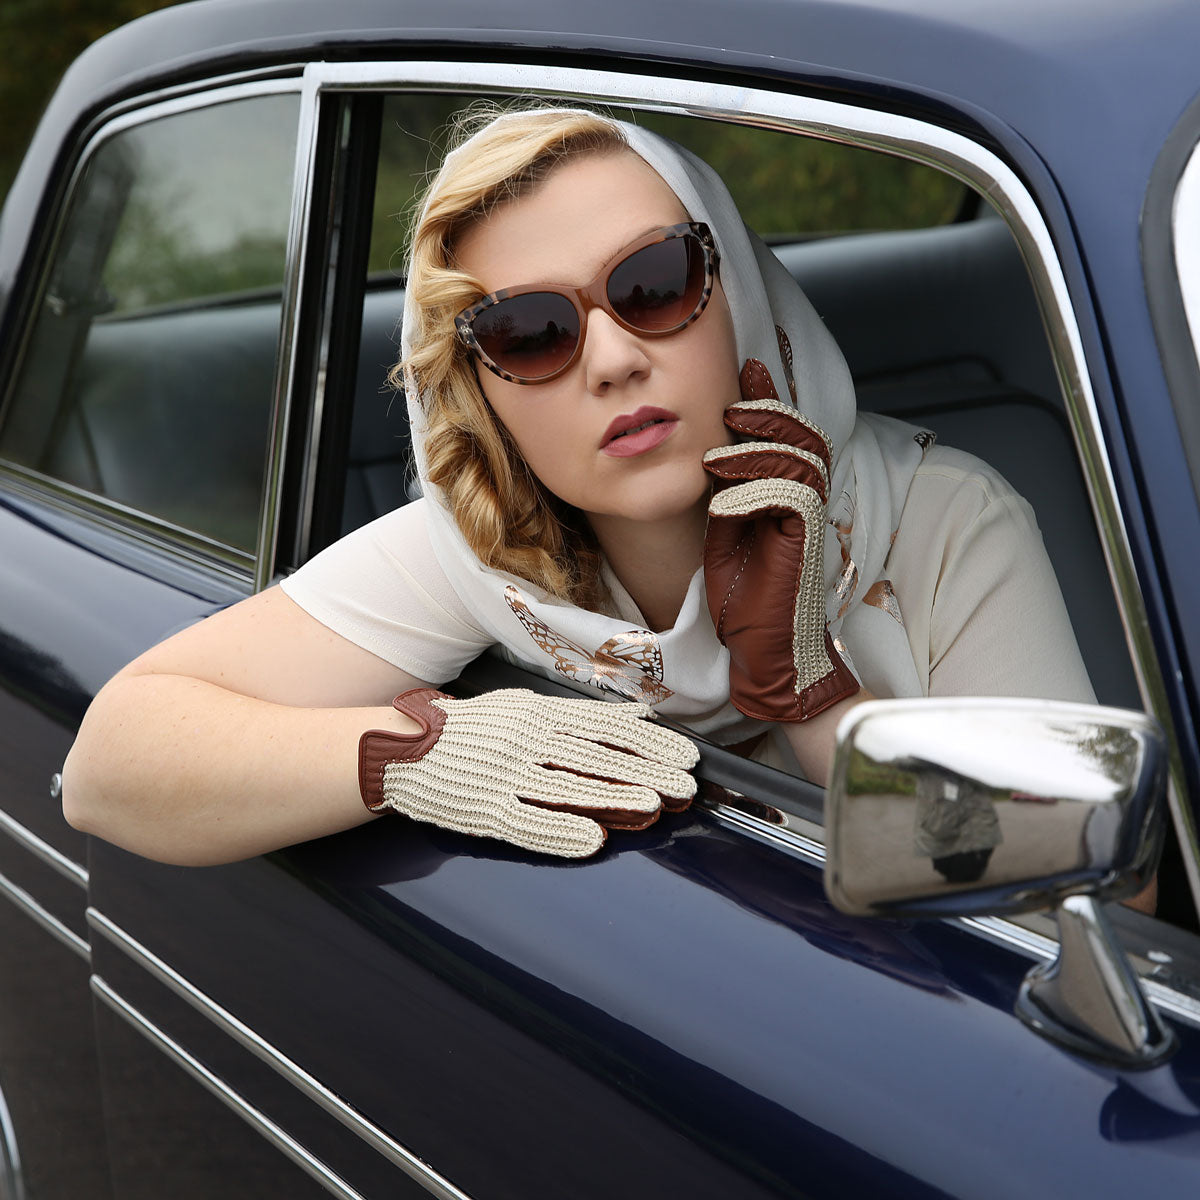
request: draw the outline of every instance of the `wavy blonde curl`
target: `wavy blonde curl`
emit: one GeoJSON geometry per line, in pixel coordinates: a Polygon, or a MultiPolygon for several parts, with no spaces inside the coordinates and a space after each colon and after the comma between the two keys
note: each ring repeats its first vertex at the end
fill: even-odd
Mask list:
{"type": "Polygon", "coordinates": [[[454,246],[468,227],[500,206],[525,194],[562,162],[585,155],[614,153],[628,146],[619,126],[596,114],[575,110],[502,111],[472,109],[460,126],[460,134],[471,134],[470,150],[450,153],[423,197],[411,239],[408,282],[411,353],[393,369],[390,378],[395,387],[416,386],[423,397],[428,427],[425,449],[428,479],[440,489],[450,511],[471,549],[486,566],[524,578],[557,597],[595,610],[607,600],[598,545],[582,513],[556,497],[532,473],[506,429],[495,416],[480,390],[472,357],[455,333],[454,316],[484,293],[478,281],[455,266],[454,246]]]}

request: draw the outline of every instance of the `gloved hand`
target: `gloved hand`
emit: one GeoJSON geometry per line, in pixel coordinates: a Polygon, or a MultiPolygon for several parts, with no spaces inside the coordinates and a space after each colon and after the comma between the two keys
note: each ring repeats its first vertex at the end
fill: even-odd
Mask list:
{"type": "Polygon", "coordinates": [[[725,410],[725,424],[734,432],[758,440],[709,450],[702,461],[714,481],[704,552],[707,601],[718,636],[729,651],[731,700],[747,716],[778,722],[802,722],[858,691],[858,683],[836,650],[825,626],[824,545],[831,451],[826,435],[792,406],[780,402],[765,365],[750,358],[740,374],[742,401],[725,410]]]}
{"type": "Polygon", "coordinates": [[[656,821],[663,806],[673,811],[687,808],[697,786],[688,771],[699,759],[691,740],[646,719],[651,709],[640,703],[552,697],[521,689],[504,689],[461,701],[431,689],[417,689],[395,698],[393,707],[416,720],[425,732],[407,736],[379,729],[362,734],[359,750],[360,787],[365,804],[372,812],[388,806],[413,818],[470,834],[492,836],[535,851],[567,857],[584,857],[601,849],[608,829],[642,829],[656,821]]]}

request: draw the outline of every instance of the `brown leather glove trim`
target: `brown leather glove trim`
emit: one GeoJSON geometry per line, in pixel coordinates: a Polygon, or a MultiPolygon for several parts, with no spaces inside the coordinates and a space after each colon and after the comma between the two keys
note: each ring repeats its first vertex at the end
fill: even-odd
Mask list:
{"type": "Polygon", "coordinates": [[[808,451],[818,456],[829,466],[831,461],[829,446],[821,436],[802,421],[790,415],[768,410],[745,410],[735,404],[726,409],[723,420],[727,427],[737,433],[750,437],[789,444],[808,451]]]}
{"type": "Polygon", "coordinates": [[[746,445],[743,452],[710,459],[703,463],[704,469],[716,479],[724,481],[760,479],[785,479],[811,486],[825,504],[829,501],[826,481],[810,460],[795,454],[746,445]]]}
{"type": "Polygon", "coordinates": [[[422,728],[419,733],[403,734],[387,730],[370,730],[363,733],[359,741],[358,762],[360,793],[367,808],[374,813],[380,811],[384,803],[383,791],[384,771],[389,761],[414,762],[424,757],[439,740],[446,720],[446,712],[430,703],[434,698],[451,699],[436,689],[424,688],[410,691],[393,698],[393,708],[419,722],[422,728]]]}
{"type": "Polygon", "coordinates": [[[763,362],[755,358],[748,358],[744,364],[739,376],[740,395],[746,399],[779,398],[769,371],[763,362]]]}
{"type": "Polygon", "coordinates": [[[557,805],[537,800],[521,797],[521,803],[551,811],[569,813],[585,817],[595,822],[605,829],[626,830],[633,831],[645,829],[654,824],[660,816],[660,811],[644,814],[618,809],[597,809],[567,805],[557,805]]]}

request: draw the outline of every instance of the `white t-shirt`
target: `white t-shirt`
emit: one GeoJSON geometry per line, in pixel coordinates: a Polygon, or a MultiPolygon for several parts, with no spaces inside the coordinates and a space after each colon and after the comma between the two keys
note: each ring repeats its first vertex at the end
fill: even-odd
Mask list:
{"type": "MultiPolygon", "coordinates": [[[[969,454],[936,445],[929,450],[913,479],[883,574],[899,611],[923,695],[986,695],[1090,701],[1095,698],[1032,509],[994,470],[969,454]]],[[[426,501],[418,500],[361,527],[322,552],[281,583],[287,595],[316,619],[345,638],[416,677],[436,685],[452,679],[494,641],[475,621],[437,562],[426,527],[426,501]]],[[[643,628],[647,623],[620,585],[612,587],[617,616],[643,628]]],[[[863,683],[878,697],[888,693],[873,680],[872,663],[852,644],[848,649],[863,683]]],[[[529,662],[531,669],[545,671],[544,664],[529,662]]]]}

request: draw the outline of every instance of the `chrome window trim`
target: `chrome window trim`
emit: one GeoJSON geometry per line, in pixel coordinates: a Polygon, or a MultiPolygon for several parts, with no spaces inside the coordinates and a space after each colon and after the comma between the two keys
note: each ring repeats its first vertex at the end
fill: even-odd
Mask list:
{"type": "Polygon", "coordinates": [[[81,938],[42,905],[27,891],[16,884],[0,872],[0,896],[5,896],[22,911],[55,938],[77,954],[86,962],[90,963],[91,953],[89,944],[81,938]]]}
{"type": "Polygon", "coordinates": [[[248,1102],[223,1080],[193,1056],[118,994],[100,976],[92,975],[90,981],[91,990],[102,1002],[224,1104],[294,1163],[334,1195],[346,1200],[366,1200],[361,1193],[353,1188],[259,1109],[248,1102]]]}
{"type": "Polygon", "coordinates": [[[304,72],[304,94],[310,127],[315,128],[315,110],[323,90],[455,90],[467,95],[503,92],[662,112],[774,129],[880,150],[937,168],[973,188],[993,205],[1013,234],[1028,269],[1063,392],[1067,412],[1143,704],[1165,726],[1169,745],[1168,803],[1181,846],[1193,900],[1200,912],[1200,837],[1185,798],[1186,784],[1177,740],[1137,578],[1128,533],[1116,492],[1115,478],[1102,434],[1081,336],[1050,232],[1035,202],[1014,171],[993,152],[961,134],[915,118],[807,96],[698,80],[512,62],[309,63],[304,72]]]}
{"type": "Polygon", "coordinates": [[[302,93],[302,78],[293,76],[287,78],[265,79],[250,81],[245,80],[173,93],[159,93],[152,97],[141,97],[135,106],[110,110],[90,135],[72,177],[70,188],[74,187],[85,161],[95,153],[103,142],[125,131],[168,117],[217,105],[264,95],[302,93]]]}
{"type": "Polygon", "coordinates": [[[1171,219],[1176,271],[1186,318],[1196,358],[1200,362],[1200,143],[1192,151],[1178,183],[1172,205],[1171,219]]]}
{"type": "Polygon", "coordinates": [[[4,810],[0,808],[0,829],[21,846],[50,866],[61,875],[82,888],[87,887],[89,877],[87,869],[64,854],[12,817],[4,810]]]}
{"type": "Polygon", "coordinates": [[[89,907],[86,913],[89,927],[250,1052],[378,1153],[440,1200],[471,1200],[468,1196],[379,1127],[368,1120],[296,1063],[202,991],[97,909],[89,907]]]}
{"type": "Polygon", "coordinates": [[[268,447],[253,585],[256,592],[268,586],[274,576],[284,484],[285,452],[290,422],[291,398],[298,358],[301,291],[308,255],[308,231],[311,219],[319,126],[317,86],[306,69],[303,78],[293,177],[291,219],[288,233],[282,301],[280,335],[276,358],[276,385],[268,447]]]}
{"type": "MultiPolygon", "coordinates": [[[[228,544],[35,470],[0,458],[0,478],[23,484],[39,499],[46,499],[87,520],[96,517],[116,533],[127,534],[173,556],[189,567],[207,568],[244,587],[257,577],[255,552],[228,544]]],[[[227,76],[215,82],[163,90],[116,106],[100,116],[90,128],[62,192],[55,225],[40,271],[30,293],[36,300],[44,296],[66,224],[70,204],[89,161],[113,137],[144,124],[187,112],[261,96],[295,94],[303,110],[303,82],[295,66],[284,76],[253,77],[227,76]]],[[[38,315],[36,304],[28,312],[20,333],[8,390],[0,398],[0,432],[4,427],[15,386],[38,315]]],[[[272,426],[278,423],[280,396],[277,371],[270,416],[272,426]]],[[[258,546],[261,542],[268,474],[264,472],[264,485],[260,498],[258,546]]],[[[281,330],[287,315],[281,313],[281,330]]]]}
{"type": "Polygon", "coordinates": [[[11,493],[48,507],[65,517],[92,525],[135,545],[161,555],[185,570],[200,569],[215,579],[249,594],[253,563],[250,553],[233,549],[195,532],[77,487],[13,464],[0,461],[0,479],[11,493]]]}

